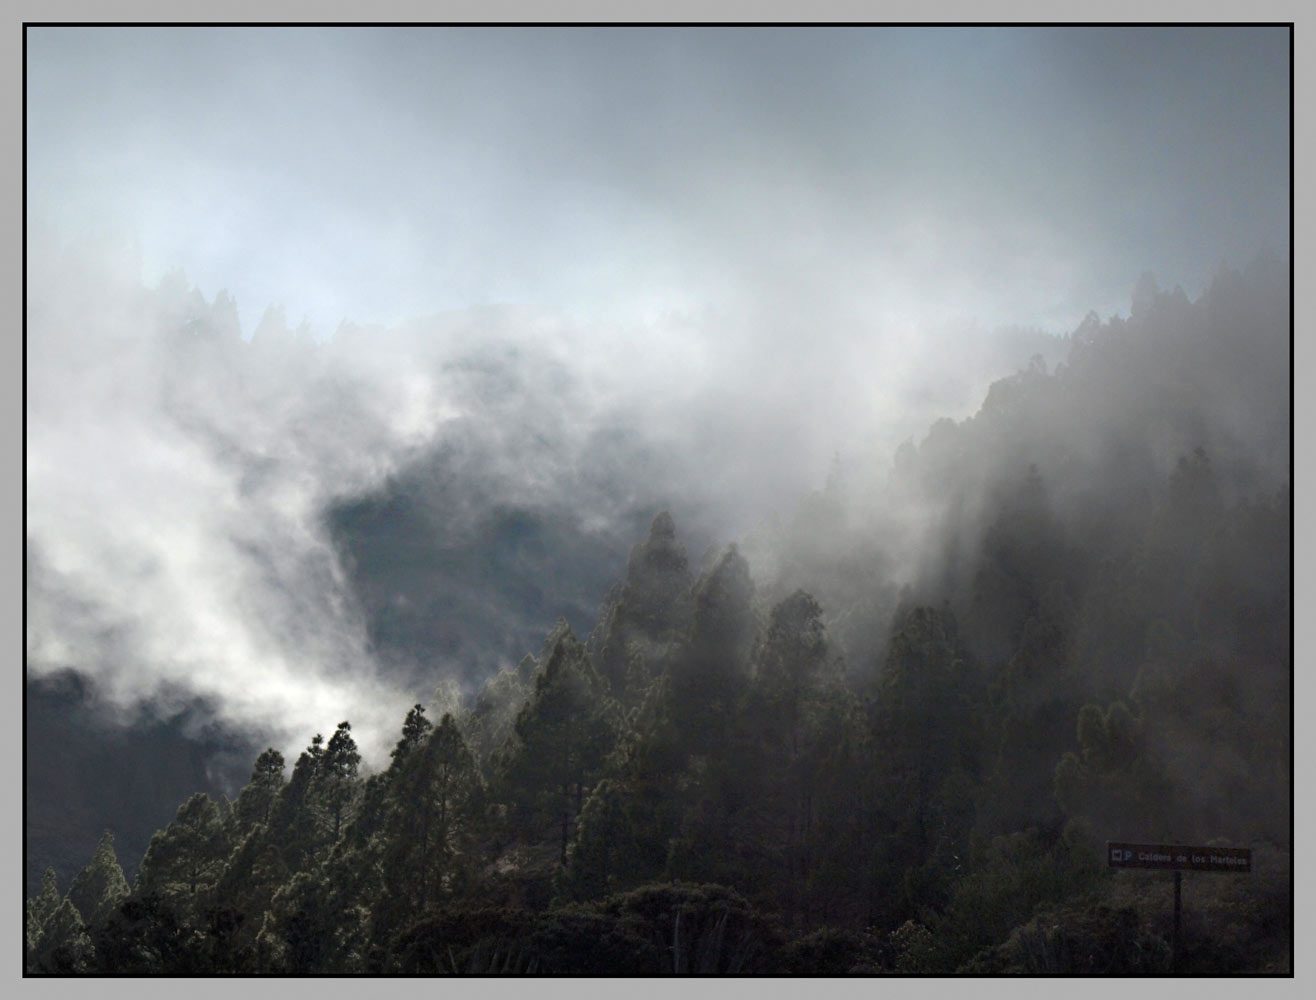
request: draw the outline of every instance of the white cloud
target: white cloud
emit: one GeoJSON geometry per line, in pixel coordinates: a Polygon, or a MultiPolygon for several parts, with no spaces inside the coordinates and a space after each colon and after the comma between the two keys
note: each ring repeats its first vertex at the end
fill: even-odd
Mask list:
{"type": "MultiPolygon", "coordinates": [[[[720,505],[731,534],[818,484],[836,450],[881,456],[941,415],[968,416],[989,381],[1027,362],[997,327],[1010,322],[1068,332],[1089,309],[1112,313],[1145,268],[1194,294],[1220,256],[1244,261],[1264,238],[1287,245],[1287,35],[1120,35],[1050,32],[588,32],[49,29],[29,32],[28,535],[39,570],[29,584],[31,665],[94,664],[126,700],[176,685],[208,695],[245,720],[284,721],[298,742],[349,712],[359,731],[393,732],[411,698],[381,680],[319,518],[328,499],[370,488],[481,401],[441,366],[491,339],[537,353],[543,382],[525,387],[571,463],[594,431],[625,413],[645,443],[681,459],[682,488],[720,505]],[[248,337],[274,302],[294,327],[307,317],[320,348],[230,345],[191,357],[165,345],[170,324],[189,315],[185,291],[145,292],[179,266],[210,303],[222,287],[234,292],[248,337]],[[93,231],[118,232],[122,247],[67,254],[93,231]],[[340,320],[391,327],[339,331],[340,320]],[[520,310],[471,311],[501,301],[520,310]]],[[[548,460],[542,469],[509,470],[506,483],[561,485],[548,460]]]]}

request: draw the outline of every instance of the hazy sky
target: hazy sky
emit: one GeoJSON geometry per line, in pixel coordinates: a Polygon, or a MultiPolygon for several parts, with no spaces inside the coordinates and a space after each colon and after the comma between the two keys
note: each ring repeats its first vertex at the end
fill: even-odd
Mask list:
{"type": "Polygon", "coordinates": [[[293,325],[305,315],[323,337],[343,319],[388,323],[413,315],[492,301],[548,305],[576,315],[660,315],[709,307],[864,321],[960,318],[1070,330],[1088,310],[1119,312],[1142,269],[1195,294],[1222,258],[1240,264],[1266,242],[1282,254],[1288,246],[1288,33],[1261,29],[314,29],[44,29],[28,32],[28,211],[55,220],[62,234],[107,229],[139,242],[148,283],[180,265],[207,296],[228,287],[249,336],[267,305],[282,302],[293,325]]]}
{"type": "MultiPolygon", "coordinates": [[[[595,433],[625,412],[642,440],[686,457],[688,481],[754,514],[785,507],[820,482],[832,453],[867,442],[872,461],[940,415],[969,416],[989,382],[1027,363],[1000,326],[1071,332],[1089,310],[1124,313],[1142,271],[1197,296],[1222,260],[1241,267],[1263,246],[1287,256],[1289,241],[1289,33],[1262,29],[40,29],[27,31],[28,353],[27,357],[28,669],[78,665],[123,702],[200,693],[240,722],[285,726],[300,743],[368,702],[374,715],[351,720],[385,747],[414,696],[378,677],[321,517],[328,501],[377,486],[465,412],[445,363],[496,335],[554,363],[507,425],[552,427],[564,458],[520,485],[571,483],[595,433]],[[184,317],[189,282],[209,302],[227,288],[249,338],[272,303],[326,341],[344,320],[393,328],[284,361],[186,370],[162,346],[163,316],[184,317]],[[146,308],[140,291],[183,269],[146,308]],[[454,310],[447,326],[402,321],[454,310]],[[489,303],[518,306],[491,315],[461,312],[489,303]]],[[[498,426],[484,426],[490,463],[501,462],[498,426]]]]}

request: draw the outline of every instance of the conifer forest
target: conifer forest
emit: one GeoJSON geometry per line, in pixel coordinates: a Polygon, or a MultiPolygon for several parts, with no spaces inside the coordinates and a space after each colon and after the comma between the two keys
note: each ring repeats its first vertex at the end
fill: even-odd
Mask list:
{"type": "Polygon", "coordinates": [[[371,24],[283,22],[276,0],[258,23],[23,23],[23,323],[10,371],[23,379],[23,973],[41,988],[119,977],[972,977],[1217,977],[1294,978],[1295,725],[1294,508],[1295,347],[1294,134],[1303,135],[1292,23],[1166,23],[1155,0],[1129,24],[832,23],[827,2],[795,24],[671,23],[662,4],[626,23],[414,23],[384,0],[371,24]]]}
{"type": "MultiPolygon", "coordinates": [[[[521,661],[461,687],[436,675],[418,681],[434,691],[396,719],[386,757],[365,761],[351,719],[371,713],[369,702],[305,735],[303,746],[259,752],[240,791],[190,794],[137,858],[119,855],[112,830],[65,885],[51,868],[25,908],[24,968],[29,973],[118,975],[341,974],[1203,974],[1291,972],[1293,957],[1290,282],[1288,263],[1264,254],[1243,270],[1224,268],[1196,301],[1143,279],[1128,318],[1089,319],[1028,366],[995,381],[968,420],[943,419],[867,468],[844,462],[789,515],[700,553],[688,549],[679,508],[652,510],[586,628],[544,619],[521,661]],[[1181,926],[1174,928],[1174,874],[1111,868],[1107,841],[1248,847],[1248,874],[1183,873],[1181,926]]],[[[553,603],[553,553],[542,517],[501,511],[504,542],[541,556],[543,601],[553,603]]],[[[204,322],[180,330],[173,348],[190,357],[217,349],[204,322]]],[[[338,531],[359,531],[369,504],[338,510],[338,531]]]]}

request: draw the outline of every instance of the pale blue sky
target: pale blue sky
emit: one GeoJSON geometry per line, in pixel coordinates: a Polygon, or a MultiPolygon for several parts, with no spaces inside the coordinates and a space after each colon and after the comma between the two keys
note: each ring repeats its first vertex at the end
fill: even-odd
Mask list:
{"type": "Polygon", "coordinates": [[[1088,311],[1126,311],[1129,291],[1143,269],[1195,293],[1222,259],[1241,265],[1263,244],[1288,252],[1289,92],[1288,33],[1277,29],[315,29],[41,28],[28,32],[28,207],[32,220],[52,220],[61,236],[106,229],[138,241],[148,282],[177,266],[209,297],[224,286],[235,294],[248,336],[268,304],[282,302],[293,325],[306,315],[323,337],[345,318],[371,323],[491,301],[544,305],[576,314],[626,317],[705,307],[818,316],[839,337],[860,335],[882,317],[1036,324],[1064,333],[1088,311]]]}

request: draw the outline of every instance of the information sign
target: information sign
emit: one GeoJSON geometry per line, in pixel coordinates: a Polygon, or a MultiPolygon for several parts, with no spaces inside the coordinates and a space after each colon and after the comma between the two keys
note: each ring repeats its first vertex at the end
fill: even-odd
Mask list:
{"type": "Polygon", "coordinates": [[[1139,844],[1107,842],[1108,863],[1110,867],[1191,871],[1206,871],[1247,873],[1251,871],[1251,850],[1246,848],[1139,844]]]}

